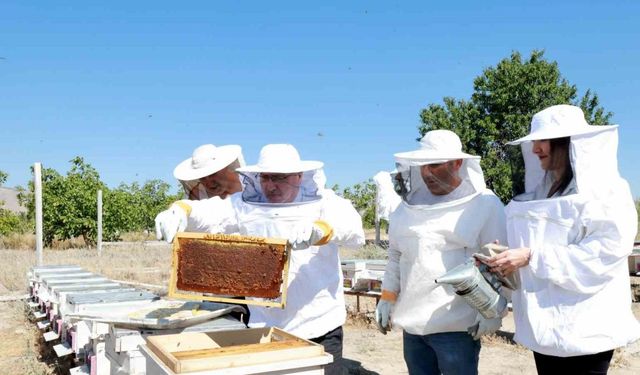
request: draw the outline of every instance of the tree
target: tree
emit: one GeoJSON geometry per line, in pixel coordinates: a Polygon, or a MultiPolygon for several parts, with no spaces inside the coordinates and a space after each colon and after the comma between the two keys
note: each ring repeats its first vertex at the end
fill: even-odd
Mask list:
{"type": "MultiPolygon", "coordinates": [[[[43,238],[46,246],[50,246],[54,239],[63,240],[81,236],[87,245],[95,245],[97,237],[97,190],[103,190],[103,238],[107,241],[117,241],[124,232],[134,231],[153,228],[155,215],[167,208],[171,202],[180,199],[179,195],[169,194],[170,185],[160,180],[148,180],[140,187],[138,183],[122,184],[116,189],[111,190],[101,181],[97,170],[78,156],[71,160],[71,168],[65,176],[50,168],[43,168],[42,173],[43,199],[43,238]]],[[[22,190],[18,197],[27,208],[30,219],[35,217],[35,204],[33,190],[33,182],[29,182],[29,191],[22,190]]]]}
{"type": "MultiPolygon", "coordinates": [[[[11,232],[12,228],[18,225],[14,218],[8,210],[2,208],[4,201],[0,200],[0,235],[5,235],[11,232]]],[[[0,170],[0,187],[2,186],[8,177],[6,173],[0,170]]]]}
{"type": "Polygon", "coordinates": [[[118,210],[122,211],[121,215],[123,219],[119,228],[127,230],[150,230],[154,228],[155,224],[154,220],[156,215],[161,211],[165,210],[174,201],[181,199],[181,194],[170,194],[170,185],[162,180],[155,179],[146,181],[141,187],[135,182],[129,185],[125,184],[121,184],[118,188],[112,191],[108,199],[105,200],[105,204],[109,206],[104,209],[110,214],[116,215],[112,212],[118,210]]]}
{"type": "MultiPolygon", "coordinates": [[[[85,162],[83,158],[78,156],[70,160],[71,168],[65,177],[52,168],[42,168],[43,230],[43,239],[46,246],[50,246],[54,239],[65,240],[81,236],[88,245],[95,244],[97,233],[97,209],[96,198],[98,189],[107,190],[106,186],[100,180],[98,172],[89,164],[85,162]]],[[[29,192],[23,192],[20,197],[21,201],[25,204],[31,217],[35,217],[35,203],[33,191],[33,182],[29,182],[29,192]]],[[[112,237],[112,232],[105,230],[105,239],[112,237]]]]}
{"type": "Polygon", "coordinates": [[[418,130],[421,138],[427,131],[438,129],[447,129],[456,132],[460,137],[465,151],[483,157],[481,162],[488,186],[504,201],[508,201],[514,193],[523,191],[524,177],[524,167],[519,147],[507,146],[507,142],[527,135],[532,115],[549,106],[557,104],[573,104],[582,107],[588,122],[592,124],[608,124],[612,114],[600,107],[597,94],[588,89],[582,98],[577,99],[577,88],[562,77],[556,62],[545,61],[543,51],[533,51],[528,59],[524,61],[519,52],[513,52],[510,57],[502,60],[495,66],[485,69],[482,74],[474,79],[474,92],[469,100],[447,97],[443,99],[445,105],[431,104],[420,112],[421,123],[418,130]]]}
{"type": "MultiPolygon", "coordinates": [[[[371,178],[363,183],[358,183],[350,187],[344,189],[341,194],[345,199],[349,199],[362,218],[363,226],[366,228],[371,228],[375,226],[375,200],[376,188],[371,178]]],[[[336,184],[333,188],[334,191],[338,191],[338,187],[336,184]]]]}
{"type": "MultiPolygon", "coordinates": [[[[26,213],[16,213],[6,209],[2,208],[5,202],[0,199],[0,236],[5,236],[11,233],[24,233],[29,230],[31,223],[28,219],[26,213]]],[[[8,174],[0,170],[0,187],[7,181],[8,174]]]]}

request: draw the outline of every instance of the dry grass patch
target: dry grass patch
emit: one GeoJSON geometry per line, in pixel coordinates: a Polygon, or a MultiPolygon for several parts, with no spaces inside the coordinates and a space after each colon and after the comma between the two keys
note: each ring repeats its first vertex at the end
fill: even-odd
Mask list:
{"type": "Polygon", "coordinates": [[[340,256],[342,260],[357,259],[369,259],[374,260],[387,259],[387,249],[371,244],[372,245],[365,245],[359,248],[352,248],[340,247],[340,256]]]}
{"type": "MultiPolygon", "coordinates": [[[[5,236],[0,236],[0,249],[27,250],[34,250],[36,247],[36,242],[35,235],[31,233],[20,234],[16,233],[12,233],[5,236]]],[[[66,249],[72,249],[89,248],[82,237],[77,237],[72,239],[62,240],[54,240],[49,249],[61,250],[66,249]]],[[[124,243],[131,242],[138,242],[155,241],[155,233],[147,231],[126,232],[120,236],[120,240],[124,243]]],[[[102,242],[107,245],[113,242],[102,242]]]]}
{"type": "MultiPolygon", "coordinates": [[[[167,286],[171,267],[171,248],[168,243],[154,242],[127,243],[104,246],[100,257],[95,249],[80,249],[58,250],[44,249],[43,262],[47,265],[54,265],[71,264],[80,266],[87,270],[115,280],[133,281],[150,284],[167,286]]],[[[13,250],[0,250],[0,258],[4,262],[0,269],[0,283],[12,291],[24,291],[27,287],[26,272],[36,264],[36,258],[35,251],[13,250]]]]}
{"type": "MultiPolygon", "coordinates": [[[[36,240],[35,235],[31,233],[27,234],[21,234],[13,233],[6,236],[0,236],[0,249],[29,250],[34,250],[36,247],[36,240]]],[[[80,236],[75,238],[66,240],[54,240],[50,248],[50,249],[57,250],[87,247],[84,241],[80,236]]]]}
{"type": "Polygon", "coordinates": [[[22,234],[13,233],[4,236],[0,236],[0,249],[7,249],[28,250],[32,250],[36,248],[36,242],[34,234],[22,234]]]}

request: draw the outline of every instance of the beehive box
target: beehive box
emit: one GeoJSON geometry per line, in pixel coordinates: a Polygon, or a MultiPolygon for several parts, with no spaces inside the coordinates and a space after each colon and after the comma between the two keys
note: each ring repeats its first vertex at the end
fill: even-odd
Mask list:
{"type": "Polygon", "coordinates": [[[258,328],[212,332],[192,332],[168,335],[147,336],[147,347],[162,362],[175,373],[180,373],[231,368],[316,357],[324,355],[323,346],[298,337],[276,328],[258,328]]]}
{"type": "Polygon", "coordinates": [[[285,308],[289,257],[289,249],[287,241],[282,239],[215,234],[189,233],[177,233],[173,246],[172,268],[168,295],[173,298],[235,303],[239,301],[230,297],[254,297],[241,302],[248,304],[285,308]]]}

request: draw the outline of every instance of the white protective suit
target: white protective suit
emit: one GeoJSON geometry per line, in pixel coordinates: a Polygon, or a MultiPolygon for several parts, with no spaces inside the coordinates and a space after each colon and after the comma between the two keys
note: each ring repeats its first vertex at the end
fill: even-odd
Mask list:
{"type": "Polygon", "coordinates": [[[250,306],[250,327],[275,326],[304,338],[316,338],[344,324],[346,317],[342,275],[338,250],[338,245],[358,247],[364,243],[364,235],[360,217],[349,201],[338,196],[331,190],[323,188],[325,179],[321,169],[303,173],[304,194],[299,194],[297,202],[284,204],[271,204],[262,199],[255,176],[243,172],[244,193],[236,193],[228,199],[209,204],[218,208],[220,202],[230,201],[231,215],[226,217],[219,211],[208,211],[207,201],[189,202],[193,207],[189,220],[188,228],[209,231],[224,229],[225,233],[288,239],[297,225],[323,219],[333,228],[334,233],[329,243],[291,252],[288,280],[286,309],[250,306]]]}
{"type": "Polygon", "coordinates": [[[565,357],[598,353],[626,345],[640,337],[640,325],[631,312],[627,258],[632,249],[637,227],[637,215],[627,182],[619,176],[616,155],[618,139],[616,126],[591,127],[591,133],[571,136],[570,158],[575,180],[563,196],[533,200],[537,186],[543,181],[544,174],[537,156],[532,153],[532,142],[521,143],[526,170],[525,188],[527,192],[515,198],[506,207],[508,242],[510,248],[530,247],[531,251],[529,265],[518,269],[522,287],[512,294],[516,328],[514,340],[535,352],[554,356],[565,357]]]}
{"type": "Polygon", "coordinates": [[[395,210],[400,203],[402,199],[395,191],[390,173],[382,170],[372,177],[376,188],[376,211],[377,217],[388,221],[391,213],[395,210]]]}
{"type": "MultiPolygon", "coordinates": [[[[396,153],[398,168],[408,179],[406,185],[411,187],[397,208],[391,215],[389,233],[389,257],[382,288],[398,295],[392,315],[392,323],[415,335],[462,331],[473,325],[478,312],[471,307],[448,286],[439,286],[434,280],[467,260],[485,244],[498,240],[502,242],[506,241],[503,205],[494,193],[486,188],[478,157],[466,156],[459,171],[462,184],[445,196],[432,196],[420,175],[419,165],[427,164],[426,160],[396,153]],[[421,203],[439,201],[433,205],[421,203]]],[[[451,155],[440,162],[455,158],[451,155]]]]}
{"type": "Polygon", "coordinates": [[[238,231],[237,226],[237,221],[235,217],[235,213],[230,198],[222,199],[218,197],[211,198],[197,201],[189,200],[184,201],[191,207],[191,211],[188,217],[188,222],[185,231],[190,232],[219,233],[235,233],[238,231]]]}

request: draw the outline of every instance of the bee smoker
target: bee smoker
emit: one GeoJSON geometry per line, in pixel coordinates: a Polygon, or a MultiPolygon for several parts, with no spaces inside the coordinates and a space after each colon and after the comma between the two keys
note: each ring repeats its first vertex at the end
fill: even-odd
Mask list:
{"type": "Polygon", "coordinates": [[[447,284],[452,286],[457,294],[461,296],[469,305],[475,309],[485,318],[490,319],[502,316],[507,306],[507,302],[505,298],[499,294],[502,285],[496,276],[488,271],[487,266],[483,264],[479,267],[485,267],[482,271],[475,265],[475,259],[471,258],[466,262],[452,269],[448,272],[435,280],[436,284],[447,284]],[[484,278],[488,276],[490,280],[484,278]]]}

